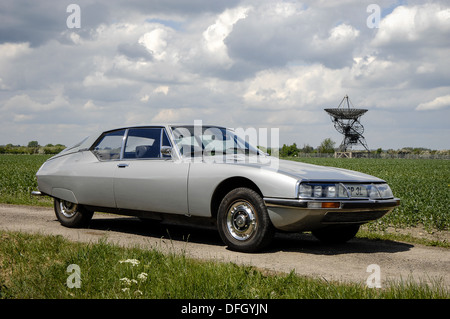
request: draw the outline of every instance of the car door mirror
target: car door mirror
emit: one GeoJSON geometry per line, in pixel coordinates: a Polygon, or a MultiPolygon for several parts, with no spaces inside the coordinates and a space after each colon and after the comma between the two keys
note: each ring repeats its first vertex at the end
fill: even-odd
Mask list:
{"type": "Polygon", "coordinates": [[[162,146],[161,149],[161,154],[164,156],[171,156],[172,154],[172,147],[170,146],[162,146]]]}

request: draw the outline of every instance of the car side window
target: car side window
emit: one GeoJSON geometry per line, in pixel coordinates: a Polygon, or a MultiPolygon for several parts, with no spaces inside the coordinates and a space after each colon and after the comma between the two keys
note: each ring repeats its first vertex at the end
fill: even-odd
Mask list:
{"type": "Polygon", "coordinates": [[[94,146],[92,149],[93,153],[102,161],[109,160],[113,160],[120,159],[121,150],[123,138],[124,136],[125,130],[117,130],[119,131],[108,132],[103,135],[94,146]]]}
{"type": "Polygon", "coordinates": [[[137,159],[146,159],[161,158],[170,157],[170,155],[165,155],[161,154],[161,146],[170,146],[170,143],[165,131],[163,128],[133,128],[129,130],[123,157],[126,159],[136,158],[137,159]]]}

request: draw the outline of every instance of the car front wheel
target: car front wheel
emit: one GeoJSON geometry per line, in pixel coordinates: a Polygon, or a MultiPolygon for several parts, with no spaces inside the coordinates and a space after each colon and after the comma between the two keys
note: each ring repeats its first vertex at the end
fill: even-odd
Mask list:
{"type": "Polygon", "coordinates": [[[223,199],[219,207],[217,218],[218,230],[222,239],[230,249],[243,252],[254,252],[264,249],[271,241],[274,234],[274,230],[267,212],[267,209],[261,196],[256,192],[248,188],[238,188],[229,192],[223,199]]]}
{"type": "Polygon", "coordinates": [[[62,225],[68,227],[72,228],[83,227],[87,225],[93,216],[93,212],[88,210],[82,206],[74,203],[59,199],[55,198],[54,201],[54,208],[56,216],[62,225]]]}

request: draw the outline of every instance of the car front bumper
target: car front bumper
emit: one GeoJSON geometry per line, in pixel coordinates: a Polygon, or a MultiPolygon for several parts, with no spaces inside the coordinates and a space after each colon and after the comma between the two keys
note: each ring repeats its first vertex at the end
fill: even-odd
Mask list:
{"type": "Polygon", "coordinates": [[[378,200],[367,199],[361,200],[314,200],[292,199],[270,198],[263,198],[267,207],[269,216],[275,228],[285,231],[307,231],[322,228],[328,225],[339,224],[363,224],[380,218],[390,212],[396,207],[400,205],[400,201],[398,198],[378,200]]]}

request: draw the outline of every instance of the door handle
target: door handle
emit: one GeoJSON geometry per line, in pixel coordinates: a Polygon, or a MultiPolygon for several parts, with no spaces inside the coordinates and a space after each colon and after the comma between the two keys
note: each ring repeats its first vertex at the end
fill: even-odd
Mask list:
{"type": "Polygon", "coordinates": [[[121,163],[116,166],[120,168],[125,168],[129,166],[129,165],[125,163],[121,163]]]}

